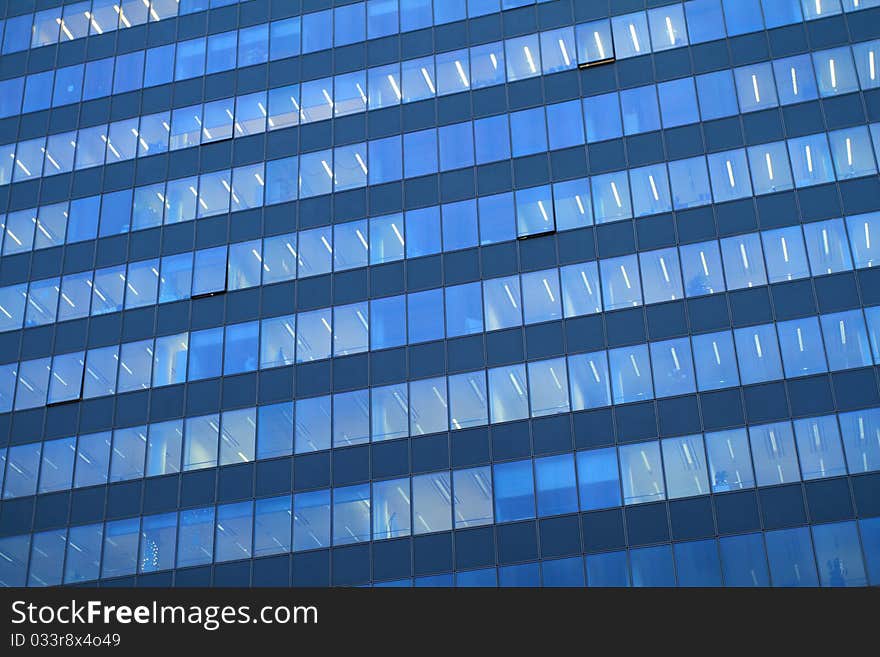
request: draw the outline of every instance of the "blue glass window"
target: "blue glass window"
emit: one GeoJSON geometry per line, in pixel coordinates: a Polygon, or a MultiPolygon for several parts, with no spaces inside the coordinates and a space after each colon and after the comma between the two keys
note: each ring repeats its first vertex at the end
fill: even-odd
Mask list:
{"type": "Polygon", "coordinates": [[[697,103],[696,89],[693,78],[688,77],[662,83],[657,85],[663,122],[663,127],[668,128],[698,122],[700,118],[697,103]]]}
{"type": "Polygon", "coordinates": [[[213,558],[215,507],[210,507],[186,510],[181,511],[178,535],[177,556],[177,566],[181,567],[199,565],[212,562],[213,558]]]}
{"type": "Polygon", "coordinates": [[[702,119],[705,121],[735,115],[738,111],[738,106],[732,70],[722,70],[715,72],[696,76],[696,83],[702,119]]]}
{"type": "MultiPolygon", "coordinates": [[[[547,133],[545,127],[544,107],[539,107],[510,114],[510,121],[513,156],[518,157],[528,155],[547,150],[547,133]]],[[[571,132],[570,127],[567,132],[571,132]]]]}
{"type": "Polygon", "coordinates": [[[819,586],[809,529],[805,526],[791,529],[780,530],[766,533],[766,544],[771,576],[774,587],[815,587],[819,586]]]}
{"type": "Polygon", "coordinates": [[[478,238],[477,206],[474,200],[468,200],[455,203],[449,203],[442,206],[442,219],[443,251],[456,250],[477,245],[478,238]]]}
{"type": "Polygon", "coordinates": [[[600,268],[602,280],[602,295],[605,311],[642,305],[642,297],[637,255],[631,255],[600,260],[600,268]]]}
{"type": "Polygon", "coordinates": [[[591,96],[583,100],[583,113],[585,118],[587,141],[591,143],[616,138],[622,136],[622,125],[620,115],[620,104],[618,94],[615,92],[598,96],[591,96]]]}
{"type": "Polygon", "coordinates": [[[370,341],[371,349],[379,349],[401,345],[406,343],[406,326],[405,295],[370,300],[370,341]]]}
{"type": "Polygon", "coordinates": [[[334,394],[333,399],[333,445],[337,447],[367,443],[370,439],[369,402],[369,391],[365,389],[350,392],[334,394]]]}
{"type": "Polygon", "coordinates": [[[68,584],[97,579],[99,575],[99,569],[103,539],[103,524],[99,524],[71,527],[68,534],[64,576],[64,583],[68,584]]]}
{"type": "MultiPolygon", "coordinates": [[[[493,499],[491,475],[489,466],[453,471],[454,508],[455,528],[459,529],[493,523],[493,499]]],[[[534,512],[533,508],[528,517],[534,517],[534,512]]],[[[531,475],[528,483],[531,485],[531,475]]]]}
{"type": "Polygon", "coordinates": [[[438,135],[440,156],[439,161],[441,171],[473,166],[474,162],[474,149],[472,125],[470,121],[446,126],[438,128],[438,135]]]}
{"type": "Polygon", "coordinates": [[[756,485],[752,467],[751,455],[747,433],[745,428],[714,432],[705,434],[705,438],[712,489],[715,493],[752,488],[756,485]]]}
{"type": "Polygon", "coordinates": [[[591,587],[626,587],[630,585],[629,569],[626,551],[620,551],[586,555],[587,584],[591,587]]]}
{"type": "Polygon", "coordinates": [[[678,160],[669,163],[669,180],[672,186],[672,203],[676,210],[703,205],[707,205],[713,201],[709,186],[709,175],[707,170],[705,157],[695,157],[687,160],[678,160]]]}
{"type": "Polygon", "coordinates": [[[743,385],[782,378],[782,363],[779,351],[775,326],[770,324],[737,329],[734,332],[741,378],[743,385]]]}
{"type": "Polygon", "coordinates": [[[768,572],[766,555],[762,535],[757,533],[723,537],[719,540],[719,548],[721,555],[721,563],[725,586],[730,587],[766,587],[770,585],[768,572]]]}
{"type": "Polygon", "coordinates": [[[140,540],[140,555],[138,571],[142,573],[168,570],[174,567],[175,557],[175,548],[177,540],[177,524],[178,516],[176,512],[143,517],[140,540]]]}
{"type": "Polygon", "coordinates": [[[611,392],[608,369],[607,355],[605,351],[588,354],[573,355],[568,357],[568,368],[570,375],[571,399],[571,409],[578,410],[611,405],[611,392]]]}
{"type": "Polygon", "coordinates": [[[660,546],[636,549],[630,552],[630,557],[632,572],[633,587],[671,587],[675,585],[675,577],[671,545],[660,545],[660,546]]]}
{"type": "Polygon", "coordinates": [[[872,363],[862,310],[854,310],[820,316],[829,368],[833,371],[870,365],[872,363]]]}
{"type": "Polygon", "coordinates": [[[696,335],[692,336],[692,341],[698,388],[701,391],[711,390],[739,385],[739,379],[732,336],[728,330],[715,333],[696,335]]]}
{"type": "Polygon", "coordinates": [[[612,447],[608,448],[578,452],[576,456],[580,503],[580,510],[584,511],[621,506],[620,480],[618,468],[617,450],[612,447]]]}
{"type": "Polygon", "coordinates": [[[531,459],[507,463],[497,464],[493,467],[495,502],[495,514],[496,522],[503,522],[520,520],[535,517],[535,502],[534,483],[531,459]]]}
{"type": "Polygon", "coordinates": [[[720,0],[693,0],[684,4],[687,21],[688,34],[692,43],[700,43],[726,37],[724,21],[720,0]]]}
{"type": "Polygon", "coordinates": [[[722,583],[718,548],[714,539],[676,543],[674,547],[676,571],[680,587],[720,587],[722,583]]]}
{"type": "Polygon", "coordinates": [[[301,493],[294,495],[293,510],[293,551],[301,551],[330,546],[331,526],[330,520],[331,512],[330,500],[331,496],[330,489],[301,493]]]}
{"type": "Polygon", "coordinates": [[[608,354],[609,359],[614,402],[618,404],[649,399],[653,397],[653,392],[647,344],[636,345],[609,350],[608,354]]]}
{"type": "Polygon", "coordinates": [[[749,427],[750,440],[757,482],[759,486],[782,484],[800,481],[800,474],[791,424],[787,421],[764,425],[749,427]]]}
{"type": "Polygon", "coordinates": [[[804,224],[804,231],[811,268],[814,276],[852,270],[852,262],[845,227],[842,219],[833,219],[824,221],[804,224]]]}
{"type": "Polygon", "coordinates": [[[525,364],[489,369],[488,376],[490,399],[490,415],[492,423],[497,423],[523,419],[529,416],[529,408],[527,390],[525,364]]]}
{"type": "Polygon", "coordinates": [[[659,398],[694,392],[696,388],[692,355],[690,343],[686,337],[660,342],[655,342],[650,345],[655,395],[659,398]]]}
{"type": "Polygon", "coordinates": [[[809,269],[803,237],[800,226],[791,226],[762,232],[761,235],[767,267],[767,277],[771,283],[802,278],[809,276],[809,269]]]}
{"type": "Polygon", "coordinates": [[[662,440],[663,463],[666,476],[666,484],[667,494],[670,499],[708,494],[709,490],[702,434],[666,439],[662,440]]]}
{"type": "Polygon", "coordinates": [[[577,490],[575,480],[575,470],[573,456],[569,454],[535,459],[535,475],[536,483],[538,516],[545,516],[576,512],[578,508],[577,490]]]}
{"type": "Polygon", "coordinates": [[[657,92],[654,84],[642,87],[620,91],[620,99],[622,110],[624,134],[629,135],[660,129],[660,115],[657,98],[657,92]]]}
{"type": "Polygon", "coordinates": [[[217,507],[217,515],[214,560],[218,562],[248,558],[252,557],[253,509],[253,502],[241,502],[232,504],[221,505],[217,507]]]}
{"type": "Polygon", "coordinates": [[[257,557],[289,552],[291,548],[291,499],[290,495],[256,500],[254,509],[253,540],[253,556],[257,557]]]}
{"type": "Polygon", "coordinates": [[[763,285],[767,282],[760,237],[758,232],[721,239],[721,250],[723,257],[727,286],[729,290],[763,285]]]}
{"type": "Polygon", "coordinates": [[[411,535],[410,515],[410,502],[411,498],[410,481],[408,477],[399,479],[374,482],[372,486],[373,539],[378,540],[411,535]]]}
{"type": "Polygon", "coordinates": [[[827,367],[818,318],[813,317],[777,323],[777,328],[782,352],[782,356],[786,377],[802,376],[827,371],[827,367]]]}
{"type": "Polygon", "coordinates": [[[623,487],[624,504],[628,505],[656,501],[665,499],[665,491],[659,441],[653,441],[622,446],[618,447],[623,487]]]}
{"type": "Polygon", "coordinates": [[[837,476],[846,474],[843,451],[841,446],[840,433],[836,416],[830,415],[818,417],[794,420],[794,426],[800,460],[802,474],[804,480],[837,476]]]}
{"type": "Polygon", "coordinates": [[[344,545],[366,541],[370,540],[370,514],[371,504],[369,484],[333,489],[333,545],[344,545]]]}

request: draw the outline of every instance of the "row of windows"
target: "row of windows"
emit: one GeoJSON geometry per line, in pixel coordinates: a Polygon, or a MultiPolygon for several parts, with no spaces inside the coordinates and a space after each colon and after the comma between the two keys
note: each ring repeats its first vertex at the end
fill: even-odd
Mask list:
{"type": "MultiPolygon", "coordinates": [[[[6,499],[172,474],[329,449],[347,446],[368,443],[372,409],[374,441],[407,436],[407,385],[373,389],[372,404],[367,390],[330,397],[305,399],[21,445],[0,449],[0,489],[6,499]]],[[[733,429],[578,452],[579,484],[575,482],[572,455],[548,457],[537,461],[539,489],[543,471],[554,482],[552,495],[538,501],[538,516],[599,509],[791,483],[880,470],[880,408],[840,413],[733,429]],[[575,489],[580,488],[579,506],[575,489]]],[[[409,434],[415,436],[448,430],[445,383],[439,378],[409,383],[409,434]]],[[[502,522],[535,517],[530,460],[496,465],[496,490],[519,491],[502,507],[496,500],[496,520],[502,522]]],[[[529,373],[539,375],[538,367],[545,367],[552,380],[556,368],[565,370],[561,360],[555,363],[539,363],[529,373]]],[[[520,377],[525,373],[509,367],[500,373],[520,377]]],[[[492,372],[491,386],[507,385],[492,372]]],[[[457,380],[474,381],[471,374],[457,380]]],[[[449,390],[460,397],[463,391],[449,390]]]]}
{"type": "MultiPolygon", "coordinates": [[[[264,321],[264,334],[272,335],[267,325],[289,325],[290,342],[300,332],[295,361],[302,362],[537,323],[787,281],[875,266],[878,256],[875,236],[880,228],[880,212],[786,227],[509,276],[316,310],[264,321]]],[[[405,214],[377,218],[363,221],[173,255],[0,288],[0,330],[5,331],[97,315],[289,280],[328,272],[333,259],[336,271],[367,264],[367,239],[385,258],[382,262],[403,257],[402,227],[424,219],[422,211],[405,214]]],[[[260,361],[263,367],[293,363],[295,352],[274,344],[263,351],[285,353],[285,357],[260,361]]]]}
{"type": "MultiPolygon", "coordinates": [[[[29,112],[159,85],[232,69],[236,66],[249,66],[300,54],[300,17],[279,21],[126,54],[7,80],[0,85],[5,97],[0,106],[0,116],[12,116],[20,112],[29,112]],[[5,98],[7,93],[15,94],[12,98],[5,98]]],[[[515,79],[540,75],[540,60],[536,68],[532,55],[539,57],[537,36],[533,35],[528,45],[519,44],[520,48],[508,54],[508,73],[515,79]]],[[[477,87],[504,82],[504,41],[482,49],[487,64],[492,61],[491,72],[485,71],[485,82],[475,81],[477,87]]],[[[396,70],[395,89],[400,90],[399,63],[390,68],[374,69],[373,76],[387,87],[380,90],[377,82],[372,107],[388,106],[392,101],[386,98],[382,103],[382,92],[388,92],[386,73],[396,70]]],[[[323,42],[332,36],[333,30],[318,28],[302,31],[304,53],[328,46],[323,42]]],[[[447,67],[456,80],[466,79],[467,54],[466,50],[447,55],[447,67]]],[[[577,66],[566,50],[556,56],[562,67],[550,67],[546,73],[577,66]]],[[[347,78],[351,92],[358,86],[366,90],[365,72],[347,78]]],[[[305,22],[321,19],[330,12],[305,15],[305,22]]],[[[347,13],[363,5],[349,5],[332,11],[347,13]]],[[[457,86],[449,91],[441,90],[441,94],[461,90],[457,86]]],[[[356,27],[350,22],[341,22],[347,28],[356,27]]],[[[574,43],[568,45],[574,55],[574,43]]],[[[573,28],[566,28],[566,32],[573,34],[573,28]]],[[[553,40],[553,49],[560,50],[553,40]]],[[[518,44],[511,41],[510,49],[518,44]]]]}
{"type": "MultiPolygon", "coordinates": [[[[296,54],[310,52],[465,19],[550,0],[444,0],[432,8],[432,0],[367,0],[324,11],[309,13],[286,20],[272,22],[295,26],[288,31],[273,32],[273,37],[294,40],[293,49],[296,54]],[[300,46],[300,32],[305,33],[300,46]]],[[[96,35],[164,19],[239,3],[246,0],[88,0],[81,2],[7,19],[5,32],[0,20],[0,33],[3,37],[2,54],[10,53],[96,35]]]]}
{"type": "MultiPolygon", "coordinates": [[[[100,35],[134,26],[196,12],[208,8],[209,0],[86,0],[30,14],[19,15],[0,22],[0,34],[2,38],[2,55],[57,43],[61,43],[88,36],[100,35]]],[[[210,0],[210,7],[219,7],[237,3],[246,0],[210,0]]]]}
{"type": "MultiPolygon", "coordinates": [[[[0,584],[7,586],[46,586],[147,573],[363,542],[452,529],[483,525],[492,522],[491,473],[487,467],[447,472],[373,483],[352,486],[304,493],[98,523],[0,539],[0,584]]],[[[862,558],[864,546],[873,581],[880,561],[880,521],[869,518],[858,523],[864,533],[861,544],[855,520],[765,533],[774,586],[818,586],[820,579],[824,586],[866,586],[868,579],[862,558]]],[[[770,585],[761,533],[721,538],[738,556],[729,560],[740,571],[734,581],[744,586],[770,585]]],[[[680,584],[689,585],[684,573],[703,578],[715,572],[715,577],[698,583],[721,586],[718,549],[714,540],[675,544],[680,584]]],[[[675,577],[669,544],[631,551],[634,585],[675,586],[675,577]]],[[[554,467],[549,458],[533,462],[540,487],[538,498],[555,504],[577,491],[553,488],[554,467]]],[[[625,552],[587,556],[601,560],[596,570],[608,579],[593,585],[627,585],[625,552]]],[[[495,507],[499,511],[512,501],[498,490],[507,476],[495,466],[495,507]]],[[[531,474],[532,462],[525,462],[531,474]]]]}
{"type": "MultiPolygon", "coordinates": [[[[424,236],[407,257],[452,250],[511,239],[514,220],[518,237],[656,214],[875,174],[877,170],[874,151],[880,152],[880,123],[791,139],[569,181],[446,205],[457,210],[444,218],[443,240],[440,248],[439,221],[423,220],[424,236]],[[481,208],[479,227],[476,207],[481,208]]],[[[338,148],[164,182],[0,215],[3,256],[173,223],[360,187],[369,184],[387,182],[448,168],[473,165],[482,152],[481,137],[500,127],[484,119],[338,148]],[[440,162],[435,155],[440,141],[440,162]]],[[[397,259],[374,253],[373,263],[397,259]]],[[[421,214],[437,216],[437,208],[426,208],[421,214]]],[[[496,149],[492,157],[510,157],[496,149]]],[[[402,248],[407,238],[396,235],[402,248]]],[[[415,226],[406,226],[415,239],[415,226]]]]}
{"type": "MultiPolygon", "coordinates": [[[[10,159],[0,159],[0,184],[67,172],[297,125],[406,102],[470,89],[470,82],[460,61],[450,54],[438,56],[436,75],[433,57],[405,62],[399,63],[377,68],[365,71],[215,101],[21,142],[1,147],[10,159]]],[[[480,163],[667,128],[804,101],[880,86],[874,62],[880,54],[880,40],[782,59],[587,98],[548,106],[536,108],[476,121],[478,144],[476,162],[480,163]],[[533,126],[546,122],[548,131],[536,131],[533,126]]],[[[440,169],[457,168],[458,151],[450,145],[444,150],[441,138],[440,169]]],[[[503,74],[484,80],[488,85],[503,82],[503,74]]],[[[357,163],[366,178],[366,158],[357,163]]],[[[20,98],[14,90],[0,98],[20,98]]],[[[441,134],[457,126],[440,127],[441,134]]],[[[52,86],[45,89],[47,104],[52,86]]],[[[131,79],[128,71],[120,79],[131,79]]]]}
{"type": "MultiPolygon", "coordinates": [[[[560,29],[439,55],[436,59],[432,56],[404,63],[402,82],[399,64],[370,70],[370,109],[504,82],[506,69],[508,81],[575,68],[579,64],[588,64],[636,56],[689,44],[685,18],[696,24],[694,43],[725,36],[720,0],[696,0],[682,5],[674,5],[560,29]]],[[[283,20],[81,64],[47,72],[11,79],[0,84],[0,116],[12,116],[20,111],[28,112],[172,82],[328,48],[334,39],[348,43],[364,39],[363,4],[355,4],[302,16],[283,20]],[[332,26],[334,12],[337,16],[335,33],[332,26]]],[[[347,94],[338,100],[358,103],[357,86],[366,97],[365,72],[337,77],[338,87],[347,94]]],[[[741,5],[759,5],[759,0],[736,3],[724,0],[728,15],[748,19],[747,31],[761,29],[761,11],[751,12],[741,5]]],[[[810,19],[841,12],[839,0],[802,0],[810,19]]],[[[765,5],[789,4],[772,26],[801,21],[799,0],[763,0],[765,5]]],[[[395,0],[379,0],[386,30],[396,32],[395,0]]],[[[305,85],[315,90],[332,87],[332,78],[305,85]]],[[[423,6],[423,18],[430,20],[430,0],[414,0],[423,6]]],[[[874,0],[857,4],[852,10],[877,5],[874,0]]],[[[434,8],[448,8],[456,6],[446,2],[434,8]]]]}
{"type": "MultiPolygon", "coordinates": [[[[866,333],[862,309],[692,336],[512,365],[297,400],[297,417],[305,432],[296,439],[297,451],[314,451],[337,447],[498,423],[706,391],[867,366],[880,361],[878,334],[880,314],[877,306],[866,310],[872,330],[866,333]]],[[[100,348],[7,365],[0,368],[0,393],[4,412],[12,409],[13,393],[17,386],[16,410],[41,406],[54,403],[126,392],[249,371],[288,363],[294,347],[292,318],[264,319],[262,345],[259,322],[230,325],[224,329],[219,328],[100,348]]],[[[314,327],[300,325],[299,344],[304,344],[303,331],[312,328],[317,337],[326,326],[319,322],[314,327]]]]}
{"type": "Polygon", "coordinates": [[[421,587],[535,587],[629,587],[669,586],[694,587],[768,587],[818,586],[831,587],[876,585],[880,580],[880,564],[877,557],[880,539],[880,520],[866,519],[858,521],[865,561],[862,565],[855,522],[847,522],[812,526],[812,534],[806,527],[768,532],[763,536],[757,533],[723,537],[717,541],[710,539],[603,553],[503,566],[384,582],[375,582],[372,586],[421,587]]]}

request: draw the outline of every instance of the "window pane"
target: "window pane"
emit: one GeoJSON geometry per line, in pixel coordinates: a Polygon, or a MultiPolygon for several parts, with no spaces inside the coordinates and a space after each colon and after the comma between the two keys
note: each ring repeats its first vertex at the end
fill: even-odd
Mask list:
{"type": "Polygon", "coordinates": [[[330,490],[322,490],[294,495],[293,536],[293,550],[298,551],[330,546],[330,490]]]}
{"type": "Polygon", "coordinates": [[[746,429],[742,428],[705,434],[709,468],[713,492],[722,492],[752,488],[756,485],[752,469],[751,454],[746,429]]]}
{"type": "Polygon", "coordinates": [[[829,415],[820,417],[795,420],[794,427],[799,455],[802,474],[805,480],[837,476],[847,474],[840,439],[840,433],[836,416],[829,415]]]}
{"type": "Polygon", "coordinates": [[[786,421],[772,424],[750,427],[749,432],[757,481],[759,486],[790,483],[800,480],[800,475],[791,424],[786,421]]]}
{"type": "Polygon", "coordinates": [[[708,494],[709,490],[705,457],[703,451],[703,439],[701,434],[689,436],[662,440],[663,462],[669,499],[708,494]]]}
{"type": "Polygon", "coordinates": [[[515,521],[535,517],[535,503],[534,482],[531,459],[508,463],[496,464],[493,468],[494,491],[495,497],[495,522],[515,521]]]}
{"type": "Polygon", "coordinates": [[[399,479],[372,483],[373,541],[411,535],[410,515],[410,479],[407,477],[399,479]]]}
{"type": "Polygon", "coordinates": [[[574,460],[571,454],[535,459],[535,477],[536,483],[538,516],[545,516],[576,512],[578,508],[577,490],[575,480],[575,471],[574,460]]]}
{"type": "Polygon", "coordinates": [[[618,447],[623,483],[624,504],[636,504],[665,499],[665,492],[661,462],[659,442],[650,442],[618,447]]]}
{"type": "Polygon", "coordinates": [[[343,545],[370,540],[370,511],[371,505],[369,485],[362,485],[333,489],[333,545],[343,545]]]}

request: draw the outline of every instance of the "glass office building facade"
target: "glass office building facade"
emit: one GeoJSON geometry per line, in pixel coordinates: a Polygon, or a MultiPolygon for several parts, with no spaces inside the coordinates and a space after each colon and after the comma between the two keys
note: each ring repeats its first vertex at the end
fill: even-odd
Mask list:
{"type": "Polygon", "coordinates": [[[880,0],[6,0],[0,11],[0,585],[179,586],[863,586],[880,584],[880,0]]]}

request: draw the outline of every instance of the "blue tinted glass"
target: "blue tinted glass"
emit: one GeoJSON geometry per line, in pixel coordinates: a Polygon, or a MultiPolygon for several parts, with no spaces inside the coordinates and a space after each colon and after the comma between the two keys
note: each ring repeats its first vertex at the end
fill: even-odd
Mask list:
{"type": "Polygon", "coordinates": [[[445,287],[446,313],[446,333],[449,338],[483,331],[483,320],[481,286],[480,282],[475,282],[462,285],[445,287]]]}
{"type": "Polygon", "coordinates": [[[621,505],[621,499],[617,452],[614,447],[602,449],[577,452],[577,466],[580,502],[580,509],[584,511],[619,506],[621,505]]]}
{"type": "Polygon", "coordinates": [[[535,459],[535,474],[537,493],[538,515],[544,516],[575,512],[578,507],[574,462],[571,455],[555,456],[535,459]]]}
{"type": "Polygon", "coordinates": [[[586,559],[587,581],[589,587],[629,587],[629,570],[625,551],[588,555],[586,559]]]}
{"type": "Polygon", "coordinates": [[[507,193],[478,198],[480,245],[483,245],[515,239],[514,198],[512,193],[507,193]]]}
{"type": "Polygon", "coordinates": [[[716,72],[697,76],[696,81],[702,118],[704,121],[737,114],[738,108],[732,72],[728,69],[716,72]]]}
{"type": "Polygon", "coordinates": [[[828,371],[817,317],[811,317],[778,323],[777,327],[786,377],[793,377],[828,371]]]}
{"type": "Polygon", "coordinates": [[[721,587],[721,575],[718,550],[714,539],[708,540],[678,543],[674,547],[675,557],[679,586],[686,587],[721,587]]]}
{"type": "Polygon", "coordinates": [[[610,93],[604,95],[585,98],[583,102],[583,111],[586,123],[587,142],[597,142],[622,136],[622,128],[620,114],[620,101],[617,93],[610,93]]]}
{"type": "Polygon", "coordinates": [[[785,25],[789,25],[800,22],[802,18],[801,8],[798,0],[761,0],[766,27],[769,29],[785,25]]]}
{"type": "Polygon", "coordinates": [[[485,569],[462,572],[457,572],[455,575],[456,587],[493,587],[497,586],[497,576],[495,567],[485,569]]]}
{"type": "Polygon", "coordinates": [[[406,212],[405,217],[406,249],[406,257],[411,258],[437,253],[441,250],[440,215],[440,209],[435,206],[406,212]]]}
{"type": "Polygon", "coordinates": [[[517,157],[531,154],[547,150],[547,137],[545,125],[544,107],[540,107],[510,114],[510,124],[513,149],[513,155],[517,157]]]}
{"type": "Polygon", "coordinates": [[[474,135],[477,165],[509,158],[510,154],[509,121],[507,113],[474,121],[474,135]]]}
{"type": "Polygon", "coordinates": [[[496,517],[496,522],[502,522],[520,520],[535,517],[534,484],[531,459],[509,463],[497,464],[493,467],[496,517]]]}
{"type": "Polygon", "coordinates": [[[734,332],[742,384],[748,384],[782,378],[782,366],[776,334],[775,325],[767,325],[738,329],[734,332]]]}
{"type": "Polygon", "coordinates": [[[688,35],[691,43],[699,43],[723,38],[725,34],[724,19],[720,0],[692,0],[684,4],[686,14],[688,35]]]}
{"type": "Polygon", "coordinates": [[[838,523],[815,525],[812,529],[821,585],[825,587],[863,587],[868,585],[855,521],[838,523]]]}
{"type": "Polygon", "coordinates": [[[770,585],[763,536],[756,533],[720,538],[719,545],[725,586],[732,587],[765,587],[770,585]]]}
{"type": "Polygon", "coordinates": [[[632,550],[630,556],[633,586],[638,587],[670,587],[675,585],[675,578],[671,546],[666,545],[632,550]]]}
{"type": "Polygon", "coordinates": [[[475,246],[478,242],[477,206],[475,202],[471,200],[442,206],[443,250],[448,251],[475,246]]]}
{"type": "Polygon", "coordinates": [[[669,128],[699,121],[699,112],[697,106],[696,90],[692,78],[689,77],[659,84],[657,88],[659,96],[662,117],[664,127],[669,128]]]}
{"type": "Polygon", "coordinates": [[[444,333],[444,326],[442,309],[443,301],[443,291],[439,289],[409,294],[407,311],[409,332],[408,339],[409,343],[423,342],[442,338],[444,333]]]}
{"type": "Polygon", "coordinates": [[[371,349],[380,349],[388,347],[398,346],[406,343],[406,325],[405,296],[401,296],[372,300],[370,304],[370,341],[371,349]]]}
{"type": "Polygon", "coordinates": [[[657,98],[657,91],[653,85],[620,91],[620,98],[623,118],[624,134],[630,135],[660,129],[660,116],[657,98]]]}
{"type": "Polygon", "coordinates": [[[805,527],[767,532],[765,536],[772,583],[774,587],[815,587],[819,585],[809,528],[805,527]]]}
{"type": "Polygon", "coordinates": [[[859,526],[869,579],[872,585],[876,585],[880,580],[880,518],[871,518],[859,521],[859,526]]]}
{"type": "Polygon", "coordinates": [[[759,0],[722,0],[728,35],[732,36],[757,31],[763,29],[762,13],[759,0]]]}
{"type": "Polygon", "coordinates": [[[583,557],[573,557],[565,559],[547,560],[542,563],[543,586],[547,587],[582,587],[585,585],[583,557]]]}
{"type": "Polygon", "coordinates": [[[501,587],[539,587],[541,582],[540,571],[539,563],[528,563],[509,566],[504,566],[499,569],[499,583],[501,587]]]}
{"type": "Polygon", "coordinates": [[[576,100],[547,106],[547,123],[549,135],[549,149],[554,150],[579,145],[585,143],[581,102],[576,100]]]}
{"type": "Polygon", "coordinates": [[[97,235],[100,202],[101,196],[90,197],[71,200],[68,224],[67,242],[71,243],[85,240],[94,239],[97,235]]]}
{"type": "Polygon", "coordinates": [[[457,124],[441,127],[438,131],[440,150],[440,170],[444,171],[474,165],[474,153],[472,123],[466,122],[457,124]]]}

